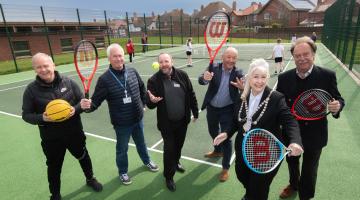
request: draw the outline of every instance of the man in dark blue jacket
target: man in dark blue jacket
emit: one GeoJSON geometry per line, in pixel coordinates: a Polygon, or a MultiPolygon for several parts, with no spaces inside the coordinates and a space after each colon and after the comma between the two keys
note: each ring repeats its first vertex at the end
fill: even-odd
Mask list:
{"type": "Polygon", "coordinates": [[[128,158],[127,154],[128,148],[128,143],[131,135],[135,143],[138,153],[145,166],[151,171],[155,172],[159,170],[158,166],[150,160],[144,138],[143,127],[143,116],[146,94],[145,86],[138,73],[134,68],[126,67],[124,63],[124,50],[120,45],[113,43],[107,49],[107,54],[110,64],[109,69],[100,76],[97,82],[94,93],[91,100],[82,99],[82,103],[84,107],[89,107],[91,101],[91,107],[90,111],[96,110],[106,98],[108,104],[111,121],[115,130],[117,139],[116,148],[116,162],[120,178],[123,184],[128,185],[132,183],[130,178],[128,175],[128,158]]]}
{"type": "MultiPolygon", "coordinates": [[[[239,89],[243,89],[243,84],[242,80],[243,75],[241,69],[237,70],[235,66],[238,54],[238,51],[232,47],[228,47],[222,55],[222,61],[224,62],[215,65],[211,64],[209,66],[206,70],[199,78],[199,84],[204,85],[209,84],[201,110],[207,108],[207,114],[208,130],[213,140],[220,132],[222,132],[230,126],[231,126],[235,103],[240,101],[239,96],[239,89]]],[[[205,154],[206,158],[223,157],[222,164],[223,169],[219,177],[219,181],[223,182],[227,180],[229,176],[230,161],[232,152],[231,140],[226,140],[220,145],[214,147],[214,151],[205,154]]]]}
{"type": "Polygon", "coordinates": [[[87,185],[91,187],[96,191],[102,191],[102,186],[93,176],[93,172],[91,160],[88,152],[86,148],[86,138],[84,134],[80,114],[83,110],[80,106],[80,100],[85,97],[81,92],[77,84],[72,80],[59,74],[55,69],[55,65],[51,57],[43,53],[36,53],[32,59],[32,65],[37,75],[36,80],[29,84],[26,89],[23,96],[22,117],[25,121],[31,124],[38,125],[40,131],[41,145],[46,158],[49,187],[51,195],[50,200],[61,200],[60,190],[61,182],[60,177],[65,154],[67,149],[75,158],[78,159],[85,176],[87,185]],[[46,115],[45,110],[47,104],[53,99],[64,99],[72,105],[72,110],[70,114],[70,118],[62,122],[54,122],[46,115]]]}

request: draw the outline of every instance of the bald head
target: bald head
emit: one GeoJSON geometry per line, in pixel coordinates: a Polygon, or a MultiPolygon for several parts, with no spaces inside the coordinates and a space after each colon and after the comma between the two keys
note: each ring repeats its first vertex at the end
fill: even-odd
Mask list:
{"type": "Polygon", "coordinates": [[[225,70],[230,70],[234,68],[232,67],[235,67],[238,55],[238,51],[233,47],[228,47],[225,51],[222,56],[223,66],[225,70]]]}
{"type": "Polygon", "coordinates": [[[47,83],[51,83],[54,80],[55,76],[55,65],[52,60],[52,58],[48,55],[44,53],[36,53],[32,58],[32,65],[36,74],[37,74],[40,79],[47,83]]]}

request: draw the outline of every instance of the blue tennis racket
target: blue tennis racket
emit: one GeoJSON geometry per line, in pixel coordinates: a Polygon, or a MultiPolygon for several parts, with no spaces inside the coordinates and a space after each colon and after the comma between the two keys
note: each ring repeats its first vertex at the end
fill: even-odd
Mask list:
{"type": "Polygon", "coordinates": [[[273,134],[266,130],[257,128],[253,129],[246,133],[243,140],[242,147],[243,157],[245,162],[249,169],[256,173],[261,174],[269,173],[277,167],[285,157],[291,150],[285,147],[273,134]]]}

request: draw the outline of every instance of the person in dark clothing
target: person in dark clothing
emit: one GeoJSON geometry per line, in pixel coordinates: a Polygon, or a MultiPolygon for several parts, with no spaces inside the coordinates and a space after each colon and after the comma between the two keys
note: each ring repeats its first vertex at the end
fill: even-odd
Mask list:
{"type": "MultiPolygon", "coordinates": [[[[222,63],[216,64],[210,64],[204,73],[200,75],[198,81],[200,85],[209,85],[202,105],[201,110],[207,109],[207,121],[209,133],[213,140],[220,132],[222,132],[231,125],[232,116],[235,103],[239,100],[240,91],[243,87],[242,79],[243,75],[242,70],[235,67],[238,55],[238,51],[232,47],[228,47],[222,55],[222,63]]],[[[231,140],[226,140],[220,145],[214,146],[214,150],[205,154],[205,157],[210,158],[219,157],[223,157],[222,162],[222,170],[219,176],[219,181],[224,182],[228,179],[229,175],[230,162],[232,151],[232,147],[231,140]]]]}
{"type": "Polygon", "coordinates": [[[60,176],[64,157],[67,150],[78,160],[86,178],[86,184],[91,187],[94,191],[102,191],[102,186],[93,175],[93,170],[90,157],[86,147],[86,138],[84,134],[80,114],[83,110],[80,105],[80,100],[85,97],[81,92],[77,84],[72,80],[66,77],[61,76],[55,69],[55,65],[49,55],[42,53],[36,53],[32,59],[32,65],[37,75],[36,80],[29,84],[26,89],[23,96],[22,118],[27,122],[38,126],[40,131],[41,145],[46,158],[49,187],[51,195],[50,199],[55,200],[61,199],[60,190],[61,183],[60,176]],[[46,115],[45,110],[47,104],[54,99],[62,99],[68,101],[72,107],[70,118],[62,122],[54,122],[46,115]]]}
{"type": "MultiPolygon", "coordinates": [[[[298,95],[307,90],[317,88],[329,92],[334,99],[328,105],[328,109],[334,118],[339,118],[345,103],[338,90],[335,72],[318,66],[314,65],[315,54],[317,49],[316,45],[312,39],[308,37],[304,37],[297,39],[291,50],[296,66],[297,67],[284,73],[278,77],[278,81],[277,90],[285,95],[286,102],[289,107],[292,106],[298,95]]],[[[323,147],[327,146],[328,136],[328,122],[326,117],[319,120],[309,121],[298,121],[299,123],[304,150],[302,158],[301,174],[300,171],[300,157],[287,157],[288,166],[290,177],[289,184],[280,194],[280,198],[287,198],[291,196],[298,190],[300,200],[309,200],[315,196],[315,188],[320,157],[323,147]]]]}
{"type": "Polygon", "coordinates": [[[180,163],[181,151],[185,140],[187,128],[190,121],[191,111],[193,114],[193,121],[195,122],[198,117],[198,106],[196,97],[190,80],[187,74],[183,71],[174,67],[172,58],[169,54],[163,53],[158,56],[158,61],[160,65],[160,70],[151,77],[148,81],[147,87],[148,89],[148,98],[147,105],[149,109],[157,108],[157,125],[158,129],[161,133],[164,143],[164,152],[163,156],[164,170],[163,174],[166,180],[166,185],[170,191],[175,191],[176,189],[173,177],[175,175],[175,171],[185,172],[185,170],[180,163]]]}
{"type": "Polygon", "coordinates": [[[116,146],[116,162],[120,179],[124,185],[128,185],[133,183],[128,175],[128,157],[127,153],[129,140],[131,135],[135,143],[138,153],[143,163],[150,171],[155,172],[159,170],[158,166],[150,160],[145,142],[143,128],[143,117],[146,95],[146,91],[145,86],[137,71],[134,68],[126,67],[124,63],[124,50],[119,44],[113,43],[107,49],[107,55],[110,62],[109,69],[102,74],[99,78],[96,85],[95,90],[91,99],[82,99],[81,102],[85,108],[91,109],[87,112],[92,112],[98,108],[104,100],[107,100],[111,122],[115,130],[117,139],[116,146]]]}
{"type": "Polygon", "coordinates": [[[255,59],[250,65],[244,90],[241,96],[240,104],[237,104],[233,116],[233,120],[232,127],[219,134],[214,140],[214,146],[231,138],[234,133],[238,131],[235,141],[235,150],[236,156],[235,165],[235,169],[238,180],[242,183],[246,191],[245,195],[243,196],[242,200],[267,200],[269,191],[270,185],[278,170],[280,165],[270,172],[265,174],[258,174],[252,171],[247,167],[243,158],[242,145],[244,134],[248,131],[255,128],[261,128],[269,131],[277,138],[285,144],[289,144],[288,147],[291,151],[290,156],[298,156],[303,152],[299,127],[297,122],[291,114],[288,106],[286,105],[284,95],[278,92],[271,90],[267,85],[270,76],[269,69],[269,64],[263,59],[255,59]],[[281,133],[281,126],[283,130],[281,133]]]}

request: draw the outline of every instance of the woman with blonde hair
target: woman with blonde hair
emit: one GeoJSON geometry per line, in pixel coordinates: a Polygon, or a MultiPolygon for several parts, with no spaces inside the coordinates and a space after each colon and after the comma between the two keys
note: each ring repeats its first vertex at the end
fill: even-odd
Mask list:
{"type": "Polygon", "coordinates": [[[243,196],[242,200],[267,200],[270,185],[278,170],[280,165],[271,172],[264,174],[258,174],[250,170],[246,165],[242,155],[242,143],[244,135],[248,131],[255,128],[259,128],[264,129],[274,134],[277,138],[291,149],[290,156],[298,156],[303,152],[299,127],[297,122],[291,114],[284,97],[281,93],[272,90],[267,86],[270,75],[269,70],[269,65],[264,59],[254,59],[250,65],[244,89],[240,99],[240,103],[235,108],[232,127],[217,136],[214,140],[214,145],[218,145],[222,142],[232,137],[237,130],[238,132],[235,141],[235,152],[236,154],[235,169],[238,180],[242,183],[246,191],[245,195],[243,196]]]}

